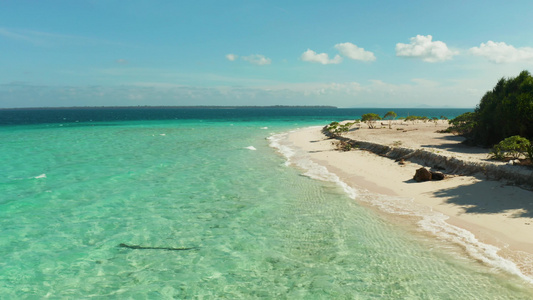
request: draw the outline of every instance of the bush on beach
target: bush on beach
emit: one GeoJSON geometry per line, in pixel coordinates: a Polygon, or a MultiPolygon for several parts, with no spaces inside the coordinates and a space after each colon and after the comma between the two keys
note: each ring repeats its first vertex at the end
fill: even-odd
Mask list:
{"type": "Polygon", "coordinates": [[[517,136],[512,136],[501,141],[501,142],[494,146],[490,153],[492,159],[502,160],[510,156],[513,159],[519,159],[522,155],[530,159],[533,157],[533,149],[530,141],[528,139],[515,135],[517,136]]]}
{"type": "Polygon", "coordinates": [[[381,118],[378,114],[374,113],[366,113],[368,114],[363,114],[361,120],[362,122],[366,122],[370,129],[371,128],[375,128],[375,124],[377,120],[381,120],[381,118]]]}
{"type": "Polygon", "coordinates": [[[416,116],[412,115],[405,118],[406,123],[408,121],[414,122],[413,123],[414,125],[417,121],[421,121],[426,122],[430,119],[426,116],[416,116]]]}
{"type": "Polygon", "coordinates": [[[332,122],[323,129],[331,133],[332,137],[342,136],[344,134],[348,132],[351,127],[357,123],[358,123],[357,119],[355,122],[350,122],[343,124],[338,123],[340,122],[332,122]]]}

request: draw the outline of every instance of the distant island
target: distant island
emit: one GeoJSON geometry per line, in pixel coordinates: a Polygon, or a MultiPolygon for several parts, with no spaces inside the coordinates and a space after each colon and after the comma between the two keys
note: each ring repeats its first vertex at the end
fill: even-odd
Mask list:
{"type": "Polygon", "coordinates": [[[262,106],[151,106],[146,105],[142,106],[86,106],[64,107],[40,107],[18,108],[0,108],[0,110],[70,110],[93,109],[276,109],[280,108],[287,109],[299,109],[303,108],[310,109],[336,109],[339,107],[333,106],[288,106],[284,105],[262,106]]]}

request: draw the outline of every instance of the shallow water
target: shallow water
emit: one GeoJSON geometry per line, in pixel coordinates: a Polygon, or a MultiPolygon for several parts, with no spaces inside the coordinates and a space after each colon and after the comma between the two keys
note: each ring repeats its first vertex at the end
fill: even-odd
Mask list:
{"type": "Polygon", "coordinates": [[[272,135],[318,122],[285,120],[239,121],[174,120],[160,121],[128,121],[107,123],[79,123],[75,126],[55,124],[0,127],[0,229],[0,298],[69,298],[92,297],[131,298],[328,299],[490,299],[529,299],[533,294],[529,285],[516,276],[497,271],[468,257],[446,242],[419,235],[388,221],[351,198],[343,188],[332,182],[319,181],[303,175],[304,170],[285,165],[286,159],[270,146],[272,135]],[[195,248],[190,250],[134,249],[119,247],[121,243],[146,247],[195,248]]]}

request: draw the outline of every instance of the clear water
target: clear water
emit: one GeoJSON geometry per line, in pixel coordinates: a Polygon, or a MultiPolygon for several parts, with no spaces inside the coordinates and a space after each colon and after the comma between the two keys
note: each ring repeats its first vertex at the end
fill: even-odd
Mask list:
{"type": "Polygon", "coordinates": [[[470,258],[443,242],[415,234],[386,220],[348,196],[343,189],[333,183],[318,181],[302,175],[301,169],[286,166],[284,157],[269,145],[268,137],[292,129],[325,122],[323,121],[275,117],[258,120],[173,120],[33,125],[0,127],[0,299],[79,298],[194,299],[530,299],[533,294],[530,286],[517,277],[497,271],[470,258]],[[119,247],[121,243],[146,247],[193,248],[188,250],[138,249],[119,247]]]}

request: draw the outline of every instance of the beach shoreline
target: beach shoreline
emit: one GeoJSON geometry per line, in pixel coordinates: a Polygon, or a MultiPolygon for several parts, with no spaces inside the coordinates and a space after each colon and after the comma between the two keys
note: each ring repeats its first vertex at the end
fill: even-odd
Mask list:
{"type": "MultiPolygon", "coordinates": [[[[518,275],[527,281],[533,283],[533,196],[533,191],[510,185],[505,181],[487,180],[485,175],[473,174],[464,175],[457,169],[444,180],[438,181],[417,182],[412,179],[417,168],[430,167],[422,161],[413,160],[400,164],[393,159],[365,150],[337,151],[334,140],[322,134],[320,126],[296,130],[287,134],[286,141],[294,151],[307,156],[311,161],[324,167],[346,185],[359,191],[365,190],[370,193],[398,198],[394,203],[381,202],[370,206],[378,206],[380,211],[417,218],[419,227],[437,237],[461,245],[470,256],[492,267],[518,275]]],[[[444,155],[449,155],[455,159],[472,163],[487,161],[487,150],[462,145],[460,137],[435,132],[447,128],[447,123],[439,124],[428,123],[410,124],[396,123],[391,130],[386,123],[383,129],[368,129],[363,125],[345,135],[347,139],[387,146],[394,145],[412,149],[420,148],[444,155]]]]}

